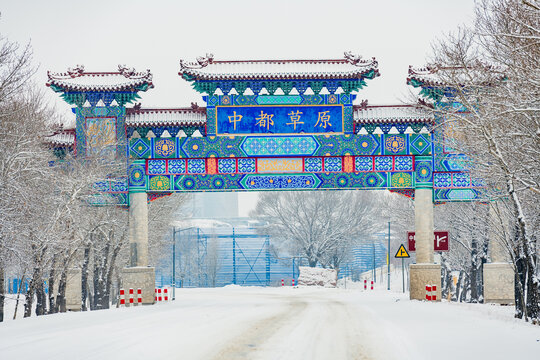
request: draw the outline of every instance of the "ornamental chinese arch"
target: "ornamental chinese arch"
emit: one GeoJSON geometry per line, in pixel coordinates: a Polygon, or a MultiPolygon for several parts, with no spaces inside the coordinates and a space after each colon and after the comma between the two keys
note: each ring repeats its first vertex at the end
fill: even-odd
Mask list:
{"type": "MultiPolygon", "coordinates": [[[[288,60],[218,61],[210,54],[193,62],[180,61],[179,75],[201,94],[206,106],[201,108],[195,104],[186,108],[146,108],[130,105],[140,98],[139,94],[154,87],[150,71],[140,72],[121,66],[114,72],[86,72],[81,65],[64,73],[48,73],[48,86],[75,108],[76,122],[74,129],[63,129],[48,138],[58,155],[68,150],[82,156],[107,145],[116,154],[128,153],[126,177],[97,184],[109,203],[130,207],[129,231],[132,267],[125,269],[124,287],[153,287],[153,268],[148,267],[147,202],[174,192],[203,191],[273,191],[278,190],[387,189],[415,199],[415,225],[417,244],[417,261],[427,266],[414,270],[411,266],[411,298],[424,297],[421,288],[424,281],[440,285],[440,266],[433,264],[433,203],[477,200],[479,183],[475,182],[463,165],[466,159],[463,155],[445,151],[438,138],[444,136],[443,131],[432,131],[439,121],[433,113],[408,105],[371,106],[365,101],[356,103],[356,93],[370,80],[380,76],[376,59],[365,60],[346,52],[344,58],[333,60],[288,60]]],[[[408,84],[423,87],[427,77],[420,71],[409,70],[408,84]]],[[[142,301],[148,303],[153,301],[152,295],[142,301]]]]}

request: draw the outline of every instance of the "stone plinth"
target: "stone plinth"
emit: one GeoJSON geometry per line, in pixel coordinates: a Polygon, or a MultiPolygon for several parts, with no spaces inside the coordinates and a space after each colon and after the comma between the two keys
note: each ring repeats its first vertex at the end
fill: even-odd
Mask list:
{"type": "Polygon", "coordinates": [[[514,304],[515,300],[515,294],[514,290],[515,276],[514,270],[511,264],[507,263],[489,263],[484,265],[483,271],[484,283],[484,303],[493,303],[509,305],[514,304]]]}
{"type": "Polygon", "coordinates": [[[438,264],[410,264],[410,299],[421,300],[425,300],[426,295],[426,291],[425,289],[426,285],[437,285],[437,290],[436,294],[437,298],[437,302],[441,300],[441,266],[438,264]]]}
{"type": "MultiPolygon", "coordinates": [[[[152,267],[131,267],[122,269],[121,274],[122,283],[121,288],[125,289],[127,295],[130,288],[133,288],[135,293],[134,300],[136,303],[137,290],[139,287],[142,291],[142,301],[143,305],[154,304],[155,282],[155,269],[152,267]]],[[[126,303],[129,302],[128,298],[127,296],[126,303]]]]}
{"type": "Polygon", "coordinates": [[[80,269],[70,269],[67,274],[66,289],[65,295],[66,305],[66,311],[80,311],[82,304],[82,273],[80,269]]]}

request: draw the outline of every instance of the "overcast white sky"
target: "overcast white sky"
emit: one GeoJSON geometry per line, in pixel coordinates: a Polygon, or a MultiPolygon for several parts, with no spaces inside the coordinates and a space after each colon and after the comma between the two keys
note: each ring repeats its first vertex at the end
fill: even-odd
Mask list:
{"type": "MultiPolygon", "coordinates": [[[[195,101],[203,105],[200,95],[191,89],[190,85],[178,76],[179,59],[192,60],[208,52],[214,53],[216,60],[255,59],[342,58],[344,51],[350,50],[367,58],[376,57],[379,62],[380,77],[367,82],[368,87],[360,92],[357,99],[368,99],[370,104],[400,103],[407,91],[406,78],[409,64],[419,66],[424,64],[432,41],[445,32],[455,29],[459,24],[472,22],[474,0],[391,0],[387,1],[341,0],[271,0],[264,1],[250,0],[207,1],[75,0],[0,0],[0,35],[22,43],[32,42],[35,61],[41,65],[36,79],[39,84],[45,84],[47,70],[62,72],[77,64],[84,64],[87,71],[115,71],[120,63],[139,70],[150,69],[154,75],[155,88],[141,94],[143,107],[184,107],[195,101]]],[[[242,214],[246,214],[254,197],[244,194],[241,198],[242,214]]],[[[50,91],[50,96],[61,111],[68,113],[69,107],[50,91]]]]}

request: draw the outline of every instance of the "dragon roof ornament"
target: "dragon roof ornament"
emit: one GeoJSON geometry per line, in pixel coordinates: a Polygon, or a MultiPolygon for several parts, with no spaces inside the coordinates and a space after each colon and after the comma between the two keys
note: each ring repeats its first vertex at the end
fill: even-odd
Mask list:
{"type": "Polygon", "coordinates": [[[180,61],[180,65],[181,69],[198,69],[203,68],[212,63],[214,58],[214,54],[208,53],[203,57],[198,57],[196,58],[196,62],[188,62],[181,59],[180,61]]]}

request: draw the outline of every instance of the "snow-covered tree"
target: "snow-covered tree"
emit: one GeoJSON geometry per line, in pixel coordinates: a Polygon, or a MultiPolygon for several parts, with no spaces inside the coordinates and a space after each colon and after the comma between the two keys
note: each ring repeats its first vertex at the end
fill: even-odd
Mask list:
{"type": "Polygon", "coordinates": [[[376,203],[376,192],[356,191],[333,191],[313,192],[305,191],[302,192],[262,193],[252,216],[269,221],[266,231],[285,245],[293,255],[300,255],[306,258],[310,266],[320,265],[337,269],[354,244],[358,244],[363,235],[373,233],[380,209],[376,203]]]}
{"type": "Polygon", "coordinates": [[[516,316],[537,321],[540,317],[540,283],[538,275],[538,248],[540,177],[540,108],[540,5],[539,1],[507,0],[485,0],[477,3],[475,26],[464,27],[435,43],[429,66],[444,92],[436,105],[437,114],[444,120],[440,126],[448,135],[444,140],[444,145],[469,155],[471,173],[485,182],[484,195],[486,200],[496,202],[498,208],[507,210],[499,213],[508,218],[501,220],[510,224],[506,238],[510,257],[518,274],[516,304],[516,316]]]}

